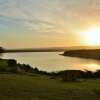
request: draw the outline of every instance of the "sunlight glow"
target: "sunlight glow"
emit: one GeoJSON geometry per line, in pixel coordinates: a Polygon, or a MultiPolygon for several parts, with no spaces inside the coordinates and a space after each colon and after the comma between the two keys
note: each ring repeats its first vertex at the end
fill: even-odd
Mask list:
{"type": "Polygon", "coordinates": [[[92,63],[90,64],[86,64],[84,65],[90,69],[88,70],[90,70],[94,71],[99,69],[100,67],[98,64],[92,63]]]}
{"type": "Polygon", "coordinates": [[[83,33],[83,37],[88,45],[100,45],[100,28],[98,27],[93,27],[89,29],[83,33]]]}

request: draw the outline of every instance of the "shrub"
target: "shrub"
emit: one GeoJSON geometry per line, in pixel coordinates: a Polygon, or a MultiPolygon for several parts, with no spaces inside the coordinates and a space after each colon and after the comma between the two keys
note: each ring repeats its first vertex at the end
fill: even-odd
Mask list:
{"type": "Polygon", "coordinates": [[[94,74],[95,79],[96,78],[100,78],[100,70],[97,70],[94,74]]]}
{"type": "Polygon", "coordinates": [[[17,61],[13,59],[9,59],[11,60],[8,60],[8,66],[12,67],[13,65],[13,67],[17,65],[17,61]]]}
{"type": "Polygon", "coordinates": [[[1,47],[0,48],[0,53],[4,53],[5,49],[1,47]]]}
{"type": "Polygon", "coordinates": [[[62,71],[61,76],[61,77],[63,81],[72,82],[78,81],[77,73],[76,75],[73,70],[68,70],[66,71],[62,71]]]}
{"type": "Polygon", "coordinates": [[[90,78],[88,79],[93,78],[94,78],[93,72],[91,71],[86,70],[86,73],[85,71],[87,78],[90,78]]]}

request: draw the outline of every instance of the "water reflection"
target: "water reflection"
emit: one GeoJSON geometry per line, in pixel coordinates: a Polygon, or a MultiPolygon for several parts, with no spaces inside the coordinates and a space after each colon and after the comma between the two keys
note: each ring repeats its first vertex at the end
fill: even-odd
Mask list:
{"type": "Polygon", "coordinates": [[[70,69],[79,70],[85,70],[85,69],[94,71],[95,70],[100,69],[100,61],[98,60],[86,59],[71,57],[65,57],[58,54],[60,54],[63,52],[34,52],[32,53],[15,53],[5,54],[4,53],[3,58],[10,59],[15,59],[20,63],[30,64],[31,66],[39,68],[40,70],[51,71],[57,71],[70,69]]]}
{"type": "Polygon", "coordinates": [[[100,69],[100,65],[94,63],[92,64],[85,64],[85,67],[86,65],[89,69],[90,70],[96,71],[94,70],[99,69],[100,69]]]}

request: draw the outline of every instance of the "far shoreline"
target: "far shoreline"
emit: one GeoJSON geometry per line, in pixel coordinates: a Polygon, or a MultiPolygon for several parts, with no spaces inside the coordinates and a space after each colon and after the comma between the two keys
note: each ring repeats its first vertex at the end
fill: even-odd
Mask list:
{"type": "Polygon", "coordinates": [[[44,50],[40,50],[36,49],[38,50],[6,50],[2,53],[22,53],[35,52],[64,52],[66,50],[55,50],[57,49],[53,50],[49,50],[48,48],[48,50],[42,49],[44,50]]]}
{"type": "Polygon", "coordinates": [[[81,50],[68,50],[63,53],[64,54],[59,54],[63,56],[75,57],[80,58],[89,59],[100,60],[100,49],[96,49],[92,50],[94,49],[88,50],[85,49],[81,50]]]}

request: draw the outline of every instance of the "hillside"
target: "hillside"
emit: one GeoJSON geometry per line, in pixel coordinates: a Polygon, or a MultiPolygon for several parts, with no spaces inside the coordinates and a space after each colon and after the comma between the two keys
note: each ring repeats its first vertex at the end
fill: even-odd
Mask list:
{"type": "Polygon", "coordinates": [[[100,60],[100,49],[94,49],[88,50],[82,49],[84,50],[68,50],[63,53],[65,54],[61,54],[65,56],[78,57],[82,58],[95,59],[100,60]]]}
{"type": "Polygon", "coordinates": [[[72,83],[74,82],[61,82],[61,80],[59,79],[50,79],[50,78],[46,76],[33,75],[29,75],[11,74],[0,74],[0,100],[99,100],[100,96],[100,80],[88,80],[84,82],[72,83]]]}

